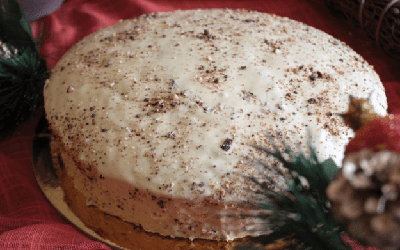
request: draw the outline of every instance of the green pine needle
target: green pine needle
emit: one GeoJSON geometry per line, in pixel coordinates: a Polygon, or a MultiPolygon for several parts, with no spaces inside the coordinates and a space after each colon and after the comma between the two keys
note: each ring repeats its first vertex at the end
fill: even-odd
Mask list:
{"type": "MultiPolygon", "coordinates": [[[[252,239],[252,244],[238,246],[239,250],[250,250],[265,249],[261,247],[271,243],[277,239],[291,236],[301,243],[296,246],[290,246],[294,249],[305,249],[328,250],[350,250],[351,248],[341,240],[341,233],[343,232],[339,226],[329,208],[329,201],[326,195],[325,190],[336,175],[339,169],[331,159],[327,160],[323,162],[319,162],[316,154],[313,148],[309,145],[310,154],[308,158],[304,154],[294,155],[286,146],[283,152],[274,144],[274,153],[264,148],[256,148],[259,150],[279,160],[290,174],[279,173],[286,179],[287,189],[283,191],[275,191],[268,188],[271,185],[276,185],[272,178],[264,175],[262,182],[250,177],[249,178],[260,187],[264,199],[258,202],[259,209],[271,212],[257,217],[265,221],[265,229],[272,230],[272,234],[252,239]]],[[[263,162],[263,166],[268,170],[272,169],[263,162]]]]}
{"type": "Polygon", "coordinates": [[[37,106],[43,103],[43,95],[42,93],[45,81],[49,76],[45,60],[41,58],[38,50],[37,43],[32,34],[29,23],[22,9],[16,0],[0,0],[0,133],[4,134],[13,130],[16,125],[30,117],[31,113],[35,110],[37,106]]]}
{"type": "Polygon", "coordinates": [[[10,44],[18,48],[28,47],[36,49],[36,41],[32,35],[30,25],[23,10],[16,0],[0,0],[0,40],[5,43],[10,44]]]}

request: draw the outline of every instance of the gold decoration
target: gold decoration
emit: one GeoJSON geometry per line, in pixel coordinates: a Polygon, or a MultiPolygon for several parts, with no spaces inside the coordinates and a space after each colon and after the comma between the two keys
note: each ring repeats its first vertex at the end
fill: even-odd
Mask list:
{"type": "Polygon", "coordinates": [[[379,115],[375,112],[373,107],[369,100],[369,98],[357,98],[353,96],[349,95],[349,107],[347,113],[341,114],[339,114],[343,119],[347,126],[348,126],[354,130],[354,131],[358,131],[361,127],[370,121],[378,117],[379,115]]]}

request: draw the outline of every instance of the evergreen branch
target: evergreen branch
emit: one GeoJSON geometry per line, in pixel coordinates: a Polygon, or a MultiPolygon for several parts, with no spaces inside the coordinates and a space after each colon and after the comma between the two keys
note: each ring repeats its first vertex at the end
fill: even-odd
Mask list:
{"type": "Polygon", "coordinates": [[[22,50],[12,58],[4,58],[0,60],[0,107],[1,111],[0,124],[0,131],[10,130],[20,122],[28,118],[30,114],[37,106],[43,102],[43,98],[42,93],[45,81],[48,77],[47,67],[44,59],[40,58],[36,51],[33,51],[29,48],[22,50]]]}
{"type": "Polygon", "coordinates": [[[0,132],[4,134],[14,129],[18,123],[28,118],[38,105],[44,102],[42,93],[45,81],[49,75],[45,60],[40,57],[37,43],[32,34],[29,22],[24,12],[16,0],[0,0],[0,115],[0,132]]]}
{"type": "MultiPolygon", "coordinates": [[[[265,222],[260,226],[264,227],[265,231],[272,230],[273,233],[253,239],[251,244],[238,246],[238,249],[245,250],[265,249],[262,247],[278,239],[284,237],[292,236],[301,242],[301,249],[342,250],[352,249],[341,240],[342,229],[336,221],[329,208],[330,203],[326,196],[325,191],[330,182],[336,175],[339,169],[331,159],[320,163],[313,148],[309,144],[309,158],[302,154],[296,155],[292,153],[288,147],[284,146],[283,153],[276,144],[272,144],[274,151],[272,152],[267,149],[258,147],[257,149],[266,154],[272,156],[283,164],[283,166],[290,173],[285,175],[281,173],[287,184],[287,189],[275,191],[268,188],[272,184],[276,184],[273,179],[264,174],[261,181],[251,177],[247,177],[258,186],[261,193],[264,198],[256,202],[259,209],[265,212],[255,216],[265,222]]],[[[268,172],[270,167],[265,163],[261,163],[265,170],[260,173],[268,172]]],[[[243,215],[246,217],[254,217],[254,215],[243,215]]]]}
{"type": "Polygon", "coordinates": [[[16,0],[0,0],[1,5],[0,12],[0,40],[5,43],[10,44],[17,48],[21,48],[25,47],[36,48],[36,41],[33,36],[31,30],[30,25],[22,8],[16,0]]]}

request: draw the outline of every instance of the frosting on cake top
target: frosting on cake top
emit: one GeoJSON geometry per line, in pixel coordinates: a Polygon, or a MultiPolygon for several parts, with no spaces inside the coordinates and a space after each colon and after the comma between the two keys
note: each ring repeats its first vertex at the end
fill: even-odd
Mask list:
{"type": "Polygon", "coordinates": [[[332,157],[339,165],[343,157],[344,147],[352,133],[335,114],[346,112],[349,94],[359,97],[366,97],[373,91],[371,99],[377,113],[385,114],[387,107],[383,86],[373,68],[345,44],[322,32],[298,22],[277,16],[246,11],[218,10],[193,10],[170,13],[151,14],[132,20],[122,21],[87,37],[72,47],[56,66],[44,90],[46,113],[54,132],[77,161],[88,163],[94,167],[86,173],[99,181],[110,177],[122,180],[144,190],[180,198],[224,196],[226,191],[240,185],[240,176],[257,174],[253,160],[263,157],[252,146],[268,146],[267,132],[275,139],[283,140],[295,150],[299,148],[307,152],[307,140],[311,140],[321,160],[332,157]]]}

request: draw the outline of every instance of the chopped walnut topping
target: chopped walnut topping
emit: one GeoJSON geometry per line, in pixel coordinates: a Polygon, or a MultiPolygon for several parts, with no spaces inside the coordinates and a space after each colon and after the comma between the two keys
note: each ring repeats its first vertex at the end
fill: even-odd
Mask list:
{"type": "Polygon", "coordinates": [[[71,93],[75,91],[75,87],[72,85],[70,85],[67,89],[67,93],[71,93]]]}
{"type": "Polygon", "coordinates": [[[222,150],[227,151],[229,150],[231,145],[232,145],[233,140],[228,138],[227,139],[226,138],[221,146],[220,145],[221,149],[224,149],[222,150]]]}

